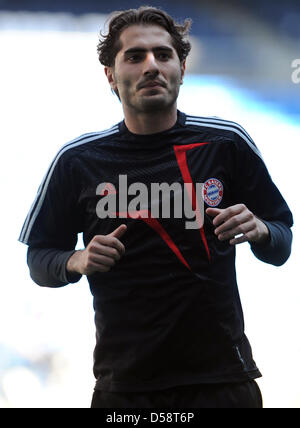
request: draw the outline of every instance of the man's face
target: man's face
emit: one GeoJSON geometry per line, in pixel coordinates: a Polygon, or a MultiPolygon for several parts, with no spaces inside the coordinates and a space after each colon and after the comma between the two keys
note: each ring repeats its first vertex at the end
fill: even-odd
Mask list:
{"type": "Polygon", "coordinates": [[[137,113],[149,113],[161,110],[165,110],[175,106],[185,69],[185,60],[181,64],[175,49],[172,44],[172,39],[169,33],[161,27],[156,25],[132,25],[124,30],[120,35],[121,48],[116,56],[114,67],[106,67],[105,71],[112,89],[118,93],[124,109],[129,109],[137,113]]]}

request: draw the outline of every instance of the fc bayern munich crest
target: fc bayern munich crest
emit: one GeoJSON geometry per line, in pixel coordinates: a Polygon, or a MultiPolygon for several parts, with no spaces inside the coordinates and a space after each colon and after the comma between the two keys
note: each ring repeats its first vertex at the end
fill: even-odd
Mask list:
{"type": "Polygon", "coordinates": [[[221,182],[218,179],[214,178],[210,178],[204,183],[203,188],[203,198],[205,203],[211,207],[215,207],[219,205],[222,200],[223,196],[223,186],[221,182]]]}

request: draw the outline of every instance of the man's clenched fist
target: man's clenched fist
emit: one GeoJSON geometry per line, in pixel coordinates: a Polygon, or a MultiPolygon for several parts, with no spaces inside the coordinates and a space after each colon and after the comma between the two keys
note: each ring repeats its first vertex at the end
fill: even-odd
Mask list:
{"type": "Polygon", "coordinates": [[[110,234],[106,235],[96,235],[90,242],[87,247],[83,250],[76,251],[69,259],[66,267],[68,272],[73,273],[75,272],[84,275],[90,275],[96,272],[108,272],[123,255],[125,252],[125,247],[119,239],[123,236],[127,229],[126,225],[122,224],[110,234]]]}

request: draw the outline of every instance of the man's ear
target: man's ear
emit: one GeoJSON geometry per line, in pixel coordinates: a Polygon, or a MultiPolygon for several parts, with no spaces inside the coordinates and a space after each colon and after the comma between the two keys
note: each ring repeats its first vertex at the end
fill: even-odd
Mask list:
{"type": "Polygon", "coordinates": [[[106,75],[108,81],[110,85],[112,90],[114,91],[118,88],[117,87],[113,70],[113,67],[106,67],[108,66],[104,67],[104,71],[106,75]]]}
{"type": "Polygon", "coordinates": [[[121,101],[120,98],[117,85],[116,79],[114,74],[113,67],[104,67],[104,71],[111,88],[111,91],[115,94],[116,94],[120,101],[121,101]]]}
{"type": "Polygon", "coordinates": [[[181,80],[180,84],[183,84],[183,79],[185,74],[186,66],[186,60],[183,60],[181,63],[181,80]]]}

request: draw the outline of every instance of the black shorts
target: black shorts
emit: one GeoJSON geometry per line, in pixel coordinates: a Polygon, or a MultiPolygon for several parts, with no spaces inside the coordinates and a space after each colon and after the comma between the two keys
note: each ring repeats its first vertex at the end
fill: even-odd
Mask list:
{"type": "Polygon", "coordinates": [[[238,383],[210,384],[185,385],[157,391],[137,392],[111,392],[96,390],[94,391],[91,408],[167,408],[171,409],[186,408],[192,408],[196,409],[203,408],[263,408],[261,391],[254,379],[246,382],[238,383]]]}

